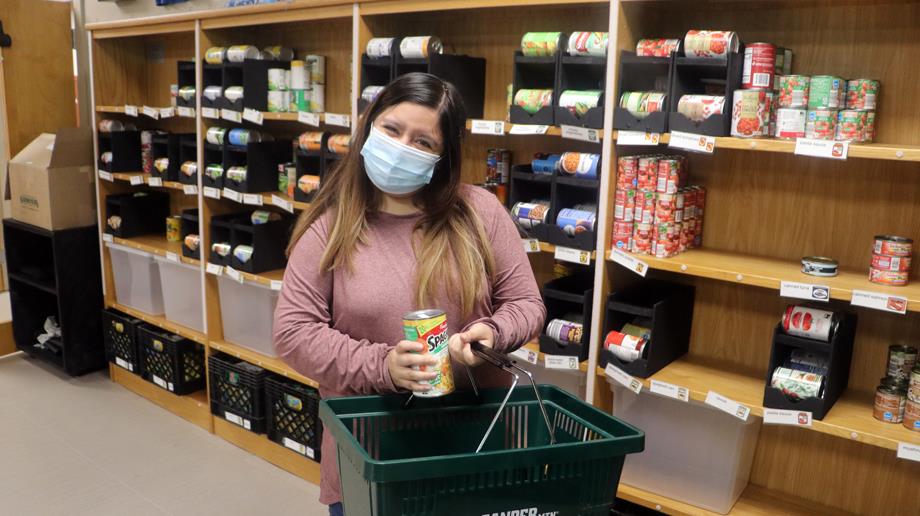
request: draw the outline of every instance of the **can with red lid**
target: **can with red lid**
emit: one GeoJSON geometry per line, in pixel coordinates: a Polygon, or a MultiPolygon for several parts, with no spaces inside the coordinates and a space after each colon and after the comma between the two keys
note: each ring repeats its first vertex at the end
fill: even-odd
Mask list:
{"type": "Polygon", "coordinates": [[[771,88],[773,84],[773,79],[775,71],[776,57],[776,47],[772,44],[759,42],[748,44],[745,49],[742,78],[742,88],[746,89],[755,88],[771,88]]]}
{"type": "Polygon", "coordinates": [[[892,256],[910,257],[912,254],[912,246],[913,240],[908,238],[891,235],[878,235],[874,237],[874,244],[873,253],[878,254],[892,256]]]}
{"type": "Polygon", "coordinates": [[[904,286],[908,284],[909,280],[909,271],[903,271],[883,270],[870,267],[869,281],[875,283],[890,286],[904,286]]]}
{"type": "Polygon", "coordinates": [[[829,342],[833,337],[839,324],[839,319],[834,312],[797,305],[788,305],[782,320],[782,325],[784,332],[790,335],[829,342]]]}
{"type": "Polygon", "coordinates": [[[895,271],[909,271],[911,263],[911,257],[907,256],[894,256],[877,254],[873,253],[871,263],[871,267],[878,270],[895,271]]]}

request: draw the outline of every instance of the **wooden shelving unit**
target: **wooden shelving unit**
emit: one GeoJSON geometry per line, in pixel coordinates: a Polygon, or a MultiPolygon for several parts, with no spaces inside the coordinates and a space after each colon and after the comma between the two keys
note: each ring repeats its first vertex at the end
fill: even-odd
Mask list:
{"type": "Polygon", "coordinates": [[[174,255],[183,263],[194,265],[200,265],[200,260],[186,257],[182,255],[182,243],[178,242],[171,242],[166,239],[165,235],[144,235],[128,239],[113,237],[112,241],[117,244],[151,253],[163,257],[170,257],[174,255]]]}
{"type": "MultiPolygon", "coordinates": [[[[562,128],[559,126],[548,126],[544,134],[526,134],[518,135],[512,134],[513,127],[516,125],[524,125],[522,124],[514,124],[507,122],[503,122],[504,137],[505,136],[537,137],[550,136],[562,137],[562,128]]],[[[598,136],[598,139],[603,140],[605,133],[603,129],[597,129],[596,132],[598,136]]],[[[467,130],[472,132],[473,121],[468,119],[466,126],[467,130]]],[[[485,135],[473,134],[473,136],[501,136],[499,135],[485,135]]]]}
{"type": "Polygon", "coordinates": [[[201,391],[185,396],[179,396],[171,393],[117,366],[110,364],[109,369],[110,375],[113,381],[123,386],[127,389],[184,419],[208,431],[212,431],[212,417],[206,391],[201,391]]]}
{"type": "MultiPolygon", "coordinates": [[[[782,496],[754,485],[749,485],[728,515],[763,516],[780,514],[787,516],[811,516],[824,515],[829,516],[842,514],[839,510],[817,506],[805,499],[782,496]]],[[[618,489],[618,497],[664,514],[676,516],[711,516],[719,514],[633,487],[621,483],[618,489]]]]}
{"type": "Polygon", "coordinates": [[[128,314],[135,318],[140,319],[150,324],[179,335],[185,338],[192,340],[201,344],[206,344],[207,340],[203,333],[194,330],[167,320],[162,316],[154,316],[113,301],[106,301],[106,307],[115,309],[128,314]]]}
{"type": "MultiPolygon", "coordinates": [[[[131,172],[113,173],[112,175],[114,180],[127,182],[130,184],[132,180],[137,181],[137,180],[133,178],[140,177],[142,180],[142,184],[150,186],[151,177],[139,171],[137,172],[131,172]]],[[[155,187],[183,191],[185,187],[190,185],[185,185],[181,183],[173,181],[161,181],[161,185],[155,187]]]]}
{"type": "Polygon", "coordinates": [[[210,344],[211,349],[229,354],[236,357],[264,368],[268,370],[312,387],[319,388],[319,384],[315,381],[297,373],[279,358],[271,357],[232,343],[224,341],[211,341],[210,344]]]}

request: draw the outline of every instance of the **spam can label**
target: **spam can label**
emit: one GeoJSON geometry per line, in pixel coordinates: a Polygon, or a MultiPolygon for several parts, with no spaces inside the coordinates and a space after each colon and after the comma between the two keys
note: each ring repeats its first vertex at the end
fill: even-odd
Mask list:
{"type": "Polygon", "coordinates": [[[448,344],[448,336],[446,315],[442,310],[419,310],[406,314],[403,318],[404,333],[406,340],[424,343],[424,350],[420,353],[433,355],[439,361],[434,367],[418,366],[412,368],[422,371],[432,371],[437,373],[436,378],[420,383],[426,383],[432,388],[425,392],[416,392],[415,396],[426,397],[439,397],[453,392],[455,387],[448,344]]]}

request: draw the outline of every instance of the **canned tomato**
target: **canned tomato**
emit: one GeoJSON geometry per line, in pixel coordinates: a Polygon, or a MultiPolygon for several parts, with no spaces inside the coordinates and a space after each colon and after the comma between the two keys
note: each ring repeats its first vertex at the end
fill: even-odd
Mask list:
{"type": "Polygon", "coordinates": [[[874,142],[876,135],[876,114],[874,110],[865,112],[866,117],[865,132],[865,136],[864,141],[869,142],[874,142]]]}
{"type": "Polygon", "coordinates": [[[772,88],[776,62],[776,48],[773,44],[767,43],[750,43],[745,48],[742,78],[742,88],[746,89],[755,88],[772,88]]]}
{"type": "Polygon", "coordinates": [[[650,224],[654,222],[655,207],[656,193],[637,190],[635,198],[635,206],[634,221],[637,223],[646,224],[650,224]]]}
{"type": "Polygon", "coordinates": [[[778,108],[775,112],[775,129],[774,136],[784,139],[792,139],[805,137],[805,133],[807,116],[807,111],[803,109],[783,108],[778,108]]]}
{"type": "Polygon", "coordinates": [[[823,397],[824,377],[818,374],[781,367],[777,367],[774,371],[771,380],[771,387],[779,389],[789,398],[795,400],[800,400],[810,398],[818,398],[823,397]]]}
{"type": "Polygon", "coordinates": [[[600,154],[595,154],[575,152],[566,152],[561,155],[559,163],[559,172],[564,175],[576,176],[580,178],[597,179],[597,169],[600,158],[600,154]]]}
{"type": "Polygon", "coordinates": [[[795,108],[802,109],[808,107],[810,88],[810,77],[801,75],[785,75],[780,77],[779,82],[779,86],[778,107],[785,108],[795,108]]]}
{"type": "Polygon", "coordinates": [[[375,58],[389,57],[391,53],[394,38],[373,38],[368,41],[366,48],[366,53],[368,57],[375,58]]]}
{"type": "Polygon", "coordinates": [[[560,32],[528,32],[523,35],[521,42],[521,48],[523,56],[529,56],[534,57],[555,55],[559,46],[560,32]]]}
{"type": "Polygon", "coordinates": [[[739,40],[736,33],[729,31],[689,30],[686,34],[684,40],[684,51],[686,56],[690,58],[702,58],[726,60],[729,53],[737,52],[739,48],[739,40]]]}
{"type": "Polygon", "coordinates": [[[733,99],[731,134],[737,137],[757,137],[768,133],[770,101],[767,90],[763,89],[749,89],[745,90],[734,90],[733,99]]]}
{"type": "Polygon", "coordinates": [[[784,332],[790,335],[829,342],[833,337],[839,323],[837,315],[833,312],[797,305],[789,305],[784,313],[782,324],[784,332]]]}
{"type": "Polygon", "coordinates": [[[658,156],[644,156],[637,159],[637,189],[641,191],[655,191],[657,187],[659,160],[658,156]]]}
{"type": "Polygon", "coordinates": [[[887,370],[887,376],[898,382],[906,381],[910,378],[911,374],[917,363],[918,352],[917,348],[904,345],[893,345],[889,347],[887,370]]]}
{"type": "Polygon", "coordinates": [[[676,194],[670,194],[658,193],[656,202],[655,221],[656,224],[664,223],[675,222],[675,216],[677,209],[676,194]]]}
{"type": "Polygon", "coordinates": [[[614,330],[609,332],[605,337],[604,348],[612,353],[620,360],[627,363],[632,362],[641,357],[645,348],[647,342],[644,338],[619,332],[614,330]]]}
{"type": "Polygon", "coordinates": [[[634,230],[631,252],[639,254],[647,254],[651,251],[652,233],[652,223],[637,223],[634,230]]]}
{"type": "Polygon", "coordinates": [[[911,257],[906,257],[883,255],[873,253],[871,261],[871,267],[875,269],[894,271],[909,271],[911,263],[911,257]]]}
{"type": "Polygon", "coordinates": [[[855,110],[841,110],[838,115],[836,131],[836,140],[845,141],[857,142],[862,140],[862,136],[865,129],[864,124],[863,113],[855,110]]]}
{"type": "Polygon", "coordinates": [[[581,233],[594,231],[596,220],[596,213],[590,211],[567,208],[560,211],[557,217],[556,225],[564,231],[567,235],[572,236],[581,233]]]}
{"type": "Polygon", "coordinates": [[[656,187],[656,192],[660,193],[675,194],[683,182],[681,166],[681,161],[677,158],[665,157],[659,159],[658,164],[656,187]]]}
{"type": "Polygon", "coordinates": [[[851,109],[876,110],[877,97],[879,92],[879,82],[875,80],[865,79],[855,79],[848,81],[847,85],[846,108],[851,109]]]}
{"type": "Polygon", "coordinates": [[[514,96],[514,104],[520,107],[527,113],[532,115],[537,113],[542,108],[552,105],[553,90],[549,89],[519,89],[514,96]]]}
{"type": "Polygon", "coordinates": [[[682,95],[679,100],[677,110],[680,114],[693,121],[698,122],[705,120],[714,115],[720,115],[723,113],[725,98],[724,96],[705,95],[695,95],[682,95]]]}
{"type": "Polygon", "coordinates": [[[614,221],[619,222],[631,222],[634,220],[635,208],[635,202],[636,190],[631,188],[617,188],[615,193],[614,214],[614,221]]]}
{"type": "Polygon", "coordinates": [[[898,423],[902,422],[907,399],[905,391],[900,387],[896,385],[883,383],[877,388],[874,403],[873,417],[878,420],[890,423],[898,423]]]}
{"type": "Polygon", "coordinates": [[[512,208],[512,214],[516,217],[519,224],[526,228],[531,228],[536,225],[546,223],[549,215],[550,207],[548,203],[532,203],[518,202],[512,208]]]}
{"type": "Polygon", "coordinates": [[[564,345],[571,344],[580,344],[582,340],[583,330],[583,324],[569,320],[559,319],[552,319],[547,326],[546,333],[549,337],[564,345]]]}
{"type": "Polygon", "coordinates": [[[206,50],[205,55],[205,59],[206,63],[213,64],[220,64],[226,60],[227,54],[227,47],[211,47],[206,50]]]}
{"type": "Polygon", "coordinates": [[[632,247],[631,243],[633,235],[633,224],[630,222],[614,222],[613,233],[612,238],[613,242],[612,244],[615,249],[628,250],[632,247]]]}
{"type": "Polygon", "coordinates": [[[677,52],[680,49],[681,39],[642,39],[638,41],[636,48],[636,55],[640,57],[669,57],[671,53],[677,52]]]}
{"type": "Polygon", "coordinates": [[[827,140],[834,140],[836,136],[837,116],[837,111],[822,109],[808,111],[807,116],[805,130],[805,137],[810,139],[827,140]]]}
{"type": "Polygon", "coordinates": [[[838,77],[823,75],[811,77],[808,104],[808,109],[839,109],[844,107],[841,98],[842,92],[845,92],[846,84],[844,80],[838,77]]]}
{"type": "Polygon", "coordinates": [[[173,215],[166,218],[166,237],[168,242],[177,242],[181,241],[181,215],[173,215]]]}
{"type": "Polygon", "coordinates": [[[567,51],[570,56],[590,56],[605,57],[607,54],[609,36],[607,32],[571,32],[568,40],[567,51]]]}
{"type": "Polygon", "coordinates": [[[226,54],[226,60],[230,62],[235,62],[239,63],[244,61],[246,59],[258,59],[261,57],[261,53],[257,47],[250,45],[235,45],[228,48],[226,54]]]}
{"type": "Polygon", "coordinates": [[[224,168],[222,164],[216,163],[212,163],[207,165],[206,164],[205,176],[210,178],[215,181],[219,180],[223,176],[224,172],[224,168]]]}
{"type": "Polygon", "coordinates": [[[912,246],[913,240],[908,238],[891,235],[878,235],[874,237],[874,242],[873,253],[891,256],[910,257],[912,254],[912,246]]]}
{"type": "Polygon", "coordinates": [[[427,385],[431,388],[424,392],[415,392],[415,396],[426,397],[437,397],[451,393],[455,389],[448,343],[447,319],[444,310],[428,309],[408,313],[403,318],[403,327],[406,340],[423,343],[423,351],[419,354],[426,354],[434,356],[437,360],[437,364],[433,366],[412,366],[416,370],[426,372],[436,372],[437,376],[431,380],[419,382],[427,385]]]}
{"type": "Polygon", "coordinates": [[[635,187],[637,182],[638,168],[638,158],[634,156],[626,156],[618,158],[617,175],[617,185],[630,186],[635,187]]]}

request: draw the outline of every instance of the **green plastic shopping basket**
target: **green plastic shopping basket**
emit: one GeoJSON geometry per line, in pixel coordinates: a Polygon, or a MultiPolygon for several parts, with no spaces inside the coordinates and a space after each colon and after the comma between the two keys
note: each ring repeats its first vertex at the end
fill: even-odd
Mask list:
{"type": "Polygon", "coordinates": [[[589,405],[555,386],[515,387],[518,377],[512,369],[532,377],[510,360],[493,352],[488,361],[515,375],[511,390],[499,389],[453,394],[439,398],[414,398],[409,405],[403,395],[352,397],[322,400],[319,417],[336,440],[345,516],[494,516],[609,515],[626,454],[644,450],[644,432],[589,405]]]}

